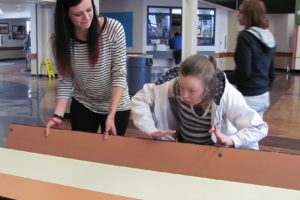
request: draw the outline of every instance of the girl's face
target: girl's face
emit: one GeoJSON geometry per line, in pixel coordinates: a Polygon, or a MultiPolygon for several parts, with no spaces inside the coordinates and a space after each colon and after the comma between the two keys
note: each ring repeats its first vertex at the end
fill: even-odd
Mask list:
{"type": "Polygon", "coordinates": [[[242,9],[242,7],[240,7],[238,12],[237,15],[238,21],[240,25],[245,25],[245,19],[242,9]]]}
{"type": "Polygon", "coordinates": [[[76,30],[86,30],[90,27],[93,16],[93,9],[91,0],[83,0],[81,3],[76,6],[70,7],[68,13],[70,19],[75,27],[76,30]]]}
{"type": "Polygon", "coordinates": [[[193,106],[198,104],[201,102],[205,95],[205,87],[201,77],[197,76],[184,76],[180,75],[179,78],[179,84],[180,94],[181,100],[185,102],[187,104],[193,106]]]}

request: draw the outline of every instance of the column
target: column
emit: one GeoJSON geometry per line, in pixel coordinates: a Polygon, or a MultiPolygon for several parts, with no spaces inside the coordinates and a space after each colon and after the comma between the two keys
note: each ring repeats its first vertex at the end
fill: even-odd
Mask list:
{"type": "Polygon", "coordinates": [[[47,71],[43,68],[45,68],[43,64],[46,58],[52,58],[50,39],[53,32],[54,31],[52,26],[54,18],[53,15],[55,7],[55,3],[41,3],[38,5],[37,14],[37,21],[38,27],[37,31],[38,35],[37,37],[38,41],[38,50],[37,55],[38,53],[37,60],[37,68],[36,75],[47,75],[47,71]]]}
{"type": "Polygon", "coordinates": [[[183,4],[182,19],[182,38],[182,60],[183,60],[189,56],[197,53],[197,30],[198,18],[197,14],[198,6],[198,0],[183,0],[183,4]]]}

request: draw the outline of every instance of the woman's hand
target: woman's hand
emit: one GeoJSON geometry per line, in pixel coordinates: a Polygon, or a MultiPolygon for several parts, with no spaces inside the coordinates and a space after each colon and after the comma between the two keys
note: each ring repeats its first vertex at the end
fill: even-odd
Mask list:
{"type": "Polygon", "coordinates": [[[177,132],[174,130],[161,130],[151,133],[151,137],[154,139],[158,140],[162,140],[162,137],[168,138],[171,141],[176,141],[173,135],[173,134],[177,132]]]}
{"type": "Polygon", "coordinates": [[[45,136],[48,137],[50,133],[50,128],[54,126],[59,126],[62,122],[62,120],[57,118],[52,117],[49,121],[46,126],[45,132],[45,136]]]}
{"type": "Polygon", "coordinates": [[[220,131],[221,130],[216,127],[218,126],[213,126],[210,130],[209,132],[214,135],[211,136],[216,139],[215,140],[214,142],[218,145],[227,146],[234,146],[234,143],[232,139],[228,136],[224,134],[220,131]]]}
{"type": "Polygon", "coordinates": [[[116,129],[115,125],[114,118],[110,117],[107,117],[106,120],[105,128],[105,132],[103,133],[104,135],[104,139],[105,141],[108,137],[108,135],[117,135],[116,129]]]}

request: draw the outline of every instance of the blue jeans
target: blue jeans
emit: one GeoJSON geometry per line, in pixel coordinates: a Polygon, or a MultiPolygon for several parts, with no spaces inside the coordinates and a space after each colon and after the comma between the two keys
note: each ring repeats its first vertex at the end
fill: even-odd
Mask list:
{"type": "Polygon", "coordinates": [[[268,92],[265,93],[261,95],[255,96],[244,96],[245,99],[249,107],[250,107],[256,111],[263,117],[264,113],[270,106],[270,93],[268,92]]]}

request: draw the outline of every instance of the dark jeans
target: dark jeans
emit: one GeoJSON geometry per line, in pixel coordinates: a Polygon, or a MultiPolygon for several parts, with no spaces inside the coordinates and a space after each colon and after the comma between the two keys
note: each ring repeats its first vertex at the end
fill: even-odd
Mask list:
{"type": "Polygon", "coordinates": [[[172,53],[174,54],[175,64],[179,64],[181,62],[181,58],[182,50],[180,49],[178,50],[176,50],[172,53]]]}
{"type": "MultiPolygon", "coordinates": [[[[91,111],[76,100],[72,99],[70,110],[70,118],[72,130],[87,132],[97,133],[100,124],[101,128],[101,132],[102,134],[105,130],[105,123],[107,116],[107,114],[102,114],[96,113],[91,111]]],[[[115,122],[116,130],[118,135],[124,136],[128,125],[130,114],[130,110],[125,110],[127,111],[120,111],[116,112],[115,118],[115,122]]]]}

